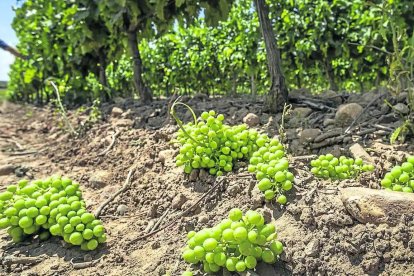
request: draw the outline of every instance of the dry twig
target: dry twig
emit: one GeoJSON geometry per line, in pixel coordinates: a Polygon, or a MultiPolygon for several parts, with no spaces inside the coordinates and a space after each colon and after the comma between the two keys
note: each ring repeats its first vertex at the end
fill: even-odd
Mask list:
{"type": "Polygon", "coordinates": [[[160,228],[149,233],[135,238],[128,242],[128,244],[131,244],[151,236],[167,228],[168,228],[177,223],[178,219],[187,214],[191,211],[204,199],[221,184],[225,181],[224,177],[219,180],[218,180],[216,184],[205,193],[191,206],[184,211],[183,211],[173,218],[171,221],[160,228]]]}
{"type": "Polygon", "coordinates": [[[25,264],[23,265],[32,264],[36,264],[42,262],[45,258],[46,256],[44,255],[40,255],[42,256],[33,257],[29,257],[23,256],[19,257],[13,256],[7,256],[2,258],[2,263],[5,265],[9,266],[15,264],[25,264]]]}
{"type": "Polygon", "coordinates": [[[382,93],[380,93],[369,102],[364,108],[360,114],[354,119],[350,126],[346,129],[344,133],[347,134],[351,130],[354,125],[366,111],[368,108],[380,98],[385,95],[382,93]]]}
{"type": "Polygon", "coordinates": [[[131,180],[132,177],[136,169],[136,167],[134,164],[129,171],[128,175],[123,186],[115,193],[111,196],[99,206],[95,212],[95,216],[97,219],[100,215],[103,209],[120,194],[129,188],[129,187],[131,180]]]}
{"type": "Polygon", "coordinates": [[[105,150],[98,154],[98,156],[103,156],[105,155],[111,150],[115,143],[117,136],[119,136],[120,132],[121,131],[117,130],[116,131],[112,136],[112,140],[110,144],[105,150]]]}
{"type": "Polygon", "coordinates": [[[170,212],[171,208],[172,207],[168,207],[161,217],[158,220],[151,229],[150,232],[151,230],[151,232],[156,230],[168,214],[170,212]]]}

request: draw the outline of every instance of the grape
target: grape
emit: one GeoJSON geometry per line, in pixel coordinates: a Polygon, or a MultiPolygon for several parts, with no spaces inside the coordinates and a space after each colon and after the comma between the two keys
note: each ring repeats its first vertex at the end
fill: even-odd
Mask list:
{"type": "Polygon", "coordinates": [[[247,231],[245,227],[238,227],[234,230],[233,234],[236,241],[242,241],[247,239],[247,235],[248,235],[247,231]]]}
{"type": "Polygon", "coordinates": [[[26,214],[28,217],[33,218],[34,218],[39,214],[39,210],[35,207],[31,207],[27,209],[26,214]]]}
{"type": "Polygon", "coordinates": [[[251,256],[247,256],[244,261],[247,268],[252,269],[256,267],[257,263],[257,261],[255,257],[251,256]]]}
{"type": "MultiPolygon", "coordinates": [[[[369,172],[375,169],[372,164],[364,164],[363,160],[359,158],[355,159],[349,158],[342,156],[339,158],[334,157],[331,153],[326,155],[321,155],[316,159],[310,162],[311,167],[311,172],[319,178],[339,180],[354,178],[358,177],[362,172],[369,172]]],[[[292,181],[293,179],[289,180],[292,181]]]]}
{"type": "Polygon", "coordinates": [[[73,232],[70,236],[69,241],[70,239],[70,243],[72,243],[74,245],[81,245],[83,241],[83,237],[81,233],[77,232],[73,232]]]}
{"type": "Polygon", "coordinates": [[[37,225],[42,225],[47,222],[47,217],[44,215],[40,215],[36,217],[35,221],[37,225]]]}
{"type": "Polygon", "coordinates": [[[203,258],[205,255],[206,254],[204,248],[201,246],[195,246],[193,250],[194,252],[195,257],[200,260],[203,259],[203,258]]]}
{"type": "Polygon", "coordinates": [[[282,205],[283,205],[287,203],[287,199],[285,195],[280,195],[279,197],[278,195],[277,202],[282,205]]]}
{"type": "Polygon", "coordinates": [[[224,266],[224,265],[226,262],[226,257],[225,253],[221,252],[217,253],[215,253],[214,256],[214,263],[218,265],[219,266],[224,266]]]}
{"type": "Polygon", "coordinates": [[[232,241],[234,240],[234,236],[233,231],[232,229],[225,229],[222,233],[223,240],[228,241],[232,241]]]}
{"type": "Polygon", "coordinates": [[[247,269],[254,269],[259,259],[271,263],[275,262],[277,258],[283,251],[283,247],[282,243],[276,240],[275,226],[272,224],[265,224],[263,215],[256,211],[249,210],[244,215],[240,209],[235,208],[230,211],[228,217],[232,219],[224,219],[217,225],[210,228],[203,229],[197,232],[191,231],[187,234],[187,243],[189,247],[186,247],[183,252],[183,257],[186,262],[194,264],[201,263],[205,273],[216,272],[222,267],[230,271],[236,271],[241,272],[247,269]]]}
{"type": "Polygon", "coordinates": [[[7,218],[3,218],[1,219],[0,220],[0,229],[5,229],[11,225],[10,220],[7,218]]]}
{"type": "Polygon", "coordinates": [[[237,221],[241,219],[243,214],[241,210],[237,208],[233,208],[235,209],[231,209],[229,213],[229,219],[233,221],[237,221]]]}
{"type": "Polygon", "coordinates": [[[90,229],[85,229],[82,233],[83,238],[86,240],[90,240],[93,236],[94,235],[92,230],[90,229]]]}
{"type": "Polygon", "coordinates": [[[408,156],[407,161],[401,164],[401,166],[397,165],[391,169],[391,171],[385,174],[383,179],[381,181],[381,186],[386,189],[394,191],[412,193],[414,188],[414,156],[408,156]]]}
{"type": "Polygon", "coordinates": [[[250,157],[255,148],[254,146],[257,134],[257,130],[248,130],[246,125],[230,126],[223,124],[224,116],[210,111],[202,114],[195,124],[191,123],[185,125],[176,133],[177,141],[181,144],[180,153],[176,157],[176,166],[184,166],[184,173],[190,173],[194,169],[205,169],[211,174],[219,176],[226,172],[232,171],[234,163],[238,160],[250,157]]]}
{"type": "Polygon", "coordinates": [[[269,249],[264,249],[262,253],[262,256],[261,256],[264,262],[269,263],[273,263],[275,261],[275,257],[273,252],[269,249]]]}
{"type": "Polygon", "coordinates": [[[194,251],[190,249],[188,249],[184,251],[182,256],[185,261],[191,263],[196,263],[198,262],[195,255],[194,251]]]}
{"type": "Polygon", "coordinates": [[[50,234],[57,236],[62,236],[66,242],[76,245],[81,245],[84,249],[91,250],[95,249],[99,243],[104,243],[107,239],[101,220],[96,220],[93,214],[86,212],[85,208],[85,204],[81,199],[81,193],[79,189],[79,183],[74,183],[71,179],[58,176],[54,176],[43,180],[35,180],[29,183],[27,180],[20,181],[17,185],[10,185],[6,187],[6,191],[0,194],[0,214],[0,228],[6,228],[10,227],[7,231],[15,242],[21,242],[26,235],[39,234],[39,239],[44,240],[48,238],[50,234]],[[84,229],[86,223],[91,229],[84,229]]]}
{"type": "Polygon", "coordinates": [[[242,272],[245,271],[246,267],[246,265],[244,261],[241,260],[237,262],[235,266],[235,267],[238,272],[242,272]]]}
{"type": "Polygon", "coordinates": [[[21,228],[25,228],[30,227],[33,223],[33,219],[27,216],[22,217],[19,221],[19,225],[21,228]]]}
{"type": "Polygon", "coordinates": [[[98,241],[94,239],[92,239],[87,242],[87,246],[88,250],[94,250],[96,249],[98,245],[98,241]]]}
{"type": "Polygon", "coordinates": [[[210,251],[210,252],[214,250],[217,246],[218,242],[213,238],[209,238],[207,239],[203,242],[203,246],[206,251],[210,251]]]}

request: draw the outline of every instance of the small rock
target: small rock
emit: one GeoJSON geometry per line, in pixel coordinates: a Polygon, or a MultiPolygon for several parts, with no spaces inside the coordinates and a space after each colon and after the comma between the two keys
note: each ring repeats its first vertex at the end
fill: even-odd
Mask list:
{"type": "Polygon", "coordinates": [[[253,127],[259,125],[260,123],[260,117],[253,113],[249,113],[243,118],[243,122],[247,124],[249,127],[253,127]]]}
{"type": "Polygon", "coordinates": [[[312,212],[311,208],[307,207],[308,208],[303,208],[302,212],[300,216],[300,220],[305,224],[308,225],[312,225],[314,222],[314,214],[312,212]]]}
{"type": "Polygon", "coordinates": [[[360,114],[363,110],[362,106],[356,103],[347,103],[349,104],[344,104],[338,107],[338,109],[335,115],[335,120],[337,124],[343,126],[351,124],[354,119],[358,116],[360,115],[360,114]]]}
{"type": "Polygon", "coordinates": [[[325,99],[330,99],[328,100],[336,104],[340,104],[342,103],[342,99],[341,95],[337,94],[335,91],[331,90],[327,90],[323,92],[319,95],[320,98],[325,99]]]}
{"type": "Polygon", "coordinates": [[[381,114],[388,114],[390,110],[390,109],[389,105],[384,103],[384,104],[381,105],[380,110],[381,114]]]}
{"type": "Polygon", "coordinates": [[[111,110],[111,115],[114,117],[120,117],[124,112],[121,108],[117,107],[113,107],[112,112],[111,110]]]}
{"type": "Polygon", "coordinates": [[[162,163],[163,164],[165,164],[166,160],[171,160],[173,159],[174,151],[175,150],[162,150],[164,151],[160,151],[158,155],[158,161],[162,163]]]}
{"type": "Polygon", "coordinates": [[[309,242],[306,247],[304,251],[306,255],[312,257],[316,257],[318,255],[319,251],[320,243],[319,245],[319,240],[316,240],[309,242]]]}
{"type": "Polygon", "coordinates": [[[390,225],[394,225],[398,223],[402,215],[411,215],[414,208],[414,194],[408,193],[398,192],[357,187],[351,187],[340,190],[340,196],[343,203],[348,212],[357,220],[362,223],[369,223],[378,224],[385,223],[390,225]]]}
{"type": "Polygon", "coordinates": [[[310,115],[313,111],[311,108],[303,107],[297,107],[292,111],[292,115],[290,116],[294,117],[305,118],[310,115]]]}
{"type": "Polygon", "coordinates": [[[89,179],[89,183],[94,187],[96,188],[100,188],[104,187],[108,184],[111,179],[111,175],[112,176],[110,172],[105,170],[97,170],[91,175],[89,179]]]}
{"type": "Polygon", "coordinates": [[[232,276],[233,274],[226,269],[222,269],[222,276],[232,276]]]}
{"type": "Polygon", "coordinates": [[[204,101],[208,99],[209,97],[209,96],[203,93],[198,93],[194,95],[192,100],[196,100],[197,102],[200,101],[204,101]]]}
{"type": "Polygon", "coordinates": [[[121,97],[116,97],[114,98],[113,99],[114,103],[120,105],[126,104],[125,103],[126,101],[127,100],[121,97]]]}
{"type": "Polygon", "coordinates": [[[369,163],[374,164],[374,162],[370,155],[368,154],[360,144],[356,143],[349,148],[349,149],[354,158],[360,158],[364,160],[365,162],[369,163]]]}
{"type": "Polygon", "coordinates": [[[203,169],[202,168],[199,172],[198,176],[200,180],[205,180],[209,175],[207,171],[203,169]]]}
{"type": "Polygon", "coordinates": [[[50,269],[53,270],[58,270],[59,268],[59,264],[54,264],[50,266],[50,269]]]}
{"type": "Polygon", "coordinates": [[[253,189],[251,193],[251,198],[253,210],[254,209],[261,207],[262,207],[264,201],[264,197],[262,192],[257,189],[253,189]]]}
{"type": "Polygon", "coordinates": [[[120,204],[117,208],[116,212],[118,212],[116,213],[122,216],[128,211],[128,207],[124,204],[120,204]]]}
{"type": "Polygon", "coordinates": [[[122,113],[121,117],[124,118],[129,118],[132,112],[131,109],[128,109],[126,112],[122,113]]]}
{"type": "Polygon", "coordinates": [[[402,102],[402,103],[407,101],[408,97],[408,93],[406,92],[403,92],[399,93],[396,97],[397,102],[402,102]]]}
{"type": "Polygon", "coordinates": [[[134,121],[130,119],[120,119],[116,121],[115,122],[115,126],[118,127],[132,127],[134,123],[134,121]]]}
{"type": "Polygon", "coordinates": [[[151,218],[155,218],[157,215],[157,213],[158,205],[154,204],[150,206],[147,216],[151,218]]]}
{"type": "Polygon", "coordinates": [[[322,133],[320,129],[314,128],[312,129],[305,129],[301,131],[299,135],[300,137],[300,141],[302,144],[309,143],[315,140],[315,138],[319,136],[322,133]]]}
{"type": "Polygon", "coordinates": [[[4,166],[0,166],[0,176],[3,176],[11,174],[15,171],[16,167],[17,166],[11,165],[2,165],[4,166]]]}
{"type": "Polygon", "coordinates": [[[91,255],[89,254],[84,255],[84,259],[83,257],[84,261],[85,262],[91,262],[93,259],[91,255]]]}
{"type": "MultiPolygon", "coordinates": [[[[283,273],[282,271],[278,271],[276,270],[274,265],[269,264],[262,262],[258,262],[258,263],[255,269],[256,271],[254,272],[258,274],[255,275],[266,276],[272,276],[283,275],[283,273]]],[[[249,274],[253,276],[255,274],[249,274]]]]}
{"type": "Polygon", "coordinates": [[[199,174],[199,170],[192,170],[189,176],[189,180],[193,182],[197,180],[199,174]]]}
{"type": "Polygon", "coordinates": [[[396,103],[398,104],[394,105],[393,109],[398,112],[405,115],[406,113],[407,115],[410,111],[406,104],[400,103],[396,103]]]}
{"type": "Polygon", "coordinates": [[[323,126],[326,127],[334,124],[335,122],[335,120],[334,119],[330,119],[328,118],[323,121],[323,126]]]}
{"type": "Polygon", "coordinates": [[[159,241],[155,241],[151,244],[151,247],[152,249],[156,249],[160,248],[160,242],[159,241]]]}
{"type": "Polygon", "coordinates": [[[209,217],[207,215],[203,215],[198,218],[198,223],[203,224],[208,222],[209,221],[209,217]]]}
{"type": "Polygon", "coordinates": [[[187,198],[182,194],[177,194],[172,201],[172,208],[177,209],[177,210],[180,209],[187,200],[187,198]]]}

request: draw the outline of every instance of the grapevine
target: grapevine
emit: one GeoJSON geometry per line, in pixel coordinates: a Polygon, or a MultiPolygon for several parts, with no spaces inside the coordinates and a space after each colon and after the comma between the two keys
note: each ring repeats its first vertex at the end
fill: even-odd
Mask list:
{"type": "Polygon", "coordinates": [[[106,240],[105,230],[100,220],[95,219],[94,215],[86,210],[85,203],[82,199],[82,193],[79,188],[79,184],[66,177],[53,176],[45,179],[41,179],[30,182],[26,180],[19,181],[17,185],[9,185],[6,191],[0,194],[0,228],[4,229],[8,228],[7,232],[11,237],[14,242],[21,242],[28,236],[38,234],[41,240],[49,239],[50,235],[55,236],[60,236],[69,244],[80,246],[82,250],[92,250],[96,249],[99,243],[104,243],[106,240]]]}
{"type": "Polygon", "coordinates": [[[206,228],[196,232],[191,230],[187,236],[188,238],[187,245],[184,249],[182,256],[186,262],[194,264],[202,263],[204,271],[208,273],[219,271],[222,267],[230,271],[244,272],[247,269],[254,269],[259,261],[263,261],[271,264],[277,261],[278,256],[283,252],[283,244],[276,240],[277,236],[274,224],[265,224],[264,218],[260,213],[250,210],[244,214],[240,209],[235,208],[229,211],[228,217],[212,228],[206,228]]]}
{"type": "Polygon", "coordinates": [[[384,177],[381,181],[381,186],[387,190],[395,191],[399,191],[412,193],[414,188],[414,156],[409,156],[406,161],[400,166],[398,165],[392,168],[390,172],[386,173],[384,177]]]}
{"type": "Polygon", "coordinates": [[[358,176],[363,172],[369,172],[374,170],[374,166],[371,164],[365,164],[362,159],[358,158],[354,159],[341,156],[339,158],[335,157],[331,154],[322,155],[317,158],[310,163],[312,167],[311,172],[319,178],[339,180],[354,178],[358,176]]]}

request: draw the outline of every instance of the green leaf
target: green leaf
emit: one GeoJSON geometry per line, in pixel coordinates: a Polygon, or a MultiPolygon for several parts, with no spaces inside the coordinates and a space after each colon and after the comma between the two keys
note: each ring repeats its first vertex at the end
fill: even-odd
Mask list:
{"type": "Polygon", "coordinates": [[[396,140],[397,140],[400,135],[401,132],[403,128],[403,126],[398,127],[391,135],[390,138],[390,143],[393,144],[394,144],[396,140]]]}
{"type": "Polygon", "coordinates": [[[181,7],[186,1],[187,0],[177,0],[175,1],[176,7],[181,7]]]}

